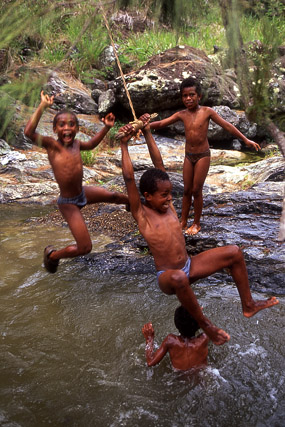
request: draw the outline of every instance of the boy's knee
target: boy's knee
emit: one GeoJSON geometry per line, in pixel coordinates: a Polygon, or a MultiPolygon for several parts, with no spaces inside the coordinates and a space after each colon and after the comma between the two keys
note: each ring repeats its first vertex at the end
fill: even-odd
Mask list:
{"type": "Polygon", "coordinates": [[[187,276],[183,271],[179,270],[178,270],[174,272],[173,272],[171,276],[172,287],[177,291],[182,290],[189,286],[189,281],[187,276]]]}
{"type": "Polygon", "coordinates": [[[243,259],[243,254],[240,248],[236,245],[232,245],[228,247],[231,252],[231,256],[234,262],[239,261],[243,259]]]}
{"type": "Polygon", "coordinates": [[[192,193],[191,188],[187,187],[184,185],[183,195],[185,196],[189,196],[187,197],[191,196],[192,193]]]}
{"type": "Polygon", "coordinates": [[[198,186],[200,187],[193,187],[193,191],[192,193],[194,198],[195,198],[199,197],[202,193],[202,187],[198,186]]]}
{"type": "Polygon", "coordinates": [[[85,244],[80,246],[79,248],[78,246],[78,255],[85,255],[91,252],[92,248],[92,244],[93,243],[89,242],[85,244]]]}

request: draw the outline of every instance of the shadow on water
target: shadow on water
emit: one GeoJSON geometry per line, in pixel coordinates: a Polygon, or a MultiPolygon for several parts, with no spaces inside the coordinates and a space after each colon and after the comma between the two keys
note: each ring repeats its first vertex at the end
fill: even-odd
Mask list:
{"type": "MultiPolygon", "coordinates": [[[[285,326],[284,297],[280,297],[280,305],[261,312],[249,320],[242,317],[239,297],[234,286],[213,280],[194,285],[194,289],[207,316],[231,335],[230,343],[220,347],[209,344],[209,367],[194,374],[174,372],[167,357],[155,368],[147,368],[144,355],[144,341],[141,331],[142,324],[152,320],[155,328],[157,345],[169,333],[176,333],[173,321],[173,313],[178,303],[175,297],[165,295],[157,288],[155,275],[125,276],[98,276],[95,269],[75,260],[62,261],[59,271],[54,275],[48,274],[42,267],[43,248],[51,241],[59,246],[68,243],[71,237],[67,229],[31,225],[25,221],[30,216],[43,215],[43,208],[30,208],[5,206],[0,208],[1,294],[1,351],[0,378],[1,390],[0,425],[7,426],[166,426],[281,426],[284,422],[285,406],[283,330],[285,326]]],[[[95,250],[102,250],[106,242],[102,236],[93,236],[95,250]]],[[[264,294],[253,293],[255,297],[264,298],[264,294]]]]}

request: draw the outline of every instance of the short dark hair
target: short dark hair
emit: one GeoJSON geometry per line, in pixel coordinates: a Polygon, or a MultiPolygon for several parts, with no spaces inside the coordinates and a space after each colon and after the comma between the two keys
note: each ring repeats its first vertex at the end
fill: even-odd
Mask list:
{"type": "Polygon", "coordinates": [[[175,311],[174,318],[174,322],[176,327],[182,336],[188,338],[195,336],[196,331],[200,328],[198,323],[197,322],[189,313],[184,306],[179,306],[175,311]]]}
{"type": "Polygon", "coordinates": [[[77,126],[78,128],[79,126],[79,122],[77,117],[75,113],[67,109],[63,109],[58,112],[57,113],[54,117],[53,122],[53,128],[55,128],[58,120],[59,116],[63,114],[70,114],[74,119],[77,126]]]}
{"type": "Polygon", "coordinates": [[[202,92],[202,89],[200,84],[199,81],[191,77],[187,77],[189,78],[184,79],[181,84],[180,87],[180,93],[182,96],[182,92],[184,88],[189,87],[195,87],[196,91],[196,93],[200,96],[202,92]]]}
{"type": "Polygon", "coordinates": [[[157,182],[160,181],[169,181],[169,177],[167,173],[166,172],[156,168],[151,168],[144,172],[140,179],[139,188],[142,195],[146,192],[150,194],[154,194],[158,187],[157,186],[157,182]]]}

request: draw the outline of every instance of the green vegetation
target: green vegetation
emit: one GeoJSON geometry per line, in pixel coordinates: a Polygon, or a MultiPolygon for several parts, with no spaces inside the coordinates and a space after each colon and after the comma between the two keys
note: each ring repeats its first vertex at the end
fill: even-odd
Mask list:
{"type": "MultiPolygon", "coordinates": [[[[33,107],[38,100],[39,88],[45,83],[35,75],[27,74],[25,67],[29,62],[52,69],[65,69],[70,71],[85,83],[91,82],[94,77],[103,78],[109,73],[98,65],[100,56],[104,48],[110,44],[109,36],[102,19],[102,12],[99,1],[91,0],[59,2],[55,0],[3,0],[0,5],[0,48],[7,52],[7,64],[2,65],[2,74],[17,66],[21,77],[1,84],[2,91],[11,97],[33,107]]],[[[208,54],[212,54],[214,45],[226,49],[231,42],[221,13],[223,0],[137,0],[119,0],[114,2],[102,2],[110,24],[114,41],[119,47],[119,56],[123,69],[131,70],[142,66],[150,57],[178,45],[188,45],[203,50],[208,54]],[[111,16],[120,8],[128,8],[124,13],[131,15],[140,11],[142,21],[146,18],[154,24],[146,26],[144,32],[135,32],[131,29],[124,27],[123,23],[112,26],[111,16]]],[[[266,92],[269,66],[275,57],[277,46],[284,44],[285,37],[284,2],[280,0],[227,0],[226,4],[233,5],[238,16],[233,15],[233,20],[240,33],[244,44],[258,40],[265,46],[262,55],[257,55],[253,49],[250,59],[254,65],[253,73],[242,74],[246,84],[240,78],[240,85],[244,87],[244,97],[248,93],[252,94],[256,100],[253,111],[264,111],[267,107],[268,97],[266,92]]],[[[8,120],[6,113],[5,97],[1,97],[0,104],[1,138],[5,133],[8,120]]],[[[110,140],[114,141],[112,134],[117,132],[117,128],[112,130],[110,140]]]]}
{"type": "Polygon", "coordinates": [[[84,165],[89,167],[94,165],[96,160],[96,155],[98,151],[98,149],[94,149],[96,150],[90,150],[82,151],[80,152],[83,164],[84,165]]]}
{"type": "Polygon", "coordinates": [[[116,144],[116,138],[115,140],[116,135],[121,127],[125,124],[123,123],[118,120],[117,119],[114,125],[109,131],[106,137],[106,138],[109,142],[109,146],[112,147],[114,147],[116,144]]]}
{"type": "MultiPolygon", "coordinates": [[[[56,65],[63,60],[78,75],[91,73],[98,66],[98,59],[103,50],[110,42],[108,34],[101,17],[101,10],[98,2],[92,0],[80,2],[68,2],[59,4],[55,1],[40,0],[36,2],[24,0],[3,1],[0,7],[1,17],[0,21],[1,27],[0,48],[9,48],[14,58],[20,62],[25,61],[22,50],[29,45],[36,60],[49,66],[56,65]]],[[[113,33],[114,42],[120,46],[120,57],[121,61],[135,68],[147,61],[151,56],[178,45],[189,45],[203,50],[208,54],[213,53],[213,44],[224,48],[228,47],[218,1],[212,1],[209,9],[209,2],[205,0],[147,1],[116,1],[117,5],[133,7],[137,10],[142,9],[142,17],[148,13],[150,17],[162,21],[163,25],[156,25],[147,29],[142,33],[124,32],[124,36],[119,26],[113,33]]],[[[242,15],[240,25],[244,43],[256,40],[266,43],[268,34],[264,30],[266,20],[270,19],[270,27],[274,33],[275,44],[283,44],[285,36],[285,22],[281,12],[284,8],[283,1],[271,0],[266,10],[261,13],[260,2],[256,2],[259,6],[242,15]],[[272,10],[276,11],[272,17],[272,10]]],[[[116,11],[105,7],[109,18],[116,11]]]]}

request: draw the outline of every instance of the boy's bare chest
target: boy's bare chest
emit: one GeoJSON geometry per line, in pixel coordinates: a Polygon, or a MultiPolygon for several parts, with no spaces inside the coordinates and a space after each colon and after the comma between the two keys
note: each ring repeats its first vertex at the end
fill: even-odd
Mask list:
{"type": "Polygon", "coordinates": [[[160,214],[155,212],[148,213],[148,219],[147,224],[143,232],[144,236],[149,243],[159,244],[160,243],[164,245],[170,244],[175,239],[181,234],[181,227],[179,222],[172,212],[165,214],[160,214]]]}
{"type": "Polygon", "coordinates": [[[208,126],[208,119],[203,110],[199,110],[196,112],[189,112],[187,111],[183,116],[183,121],[185,129],[190,131],[191,130],[193,131],[203,129],[203,128],[208,126]]]}
{"type": "Polygon", "coordinates": [[[81,167],[82,161],[79,149],[75,147],[75,148],[70,149],[66,149],[64,148],[59,151],[56,151],[50,154],[49,158],[51,163],[53,167],[57,168],[59,167],[65,169],[69,169],[81,167]]]}

